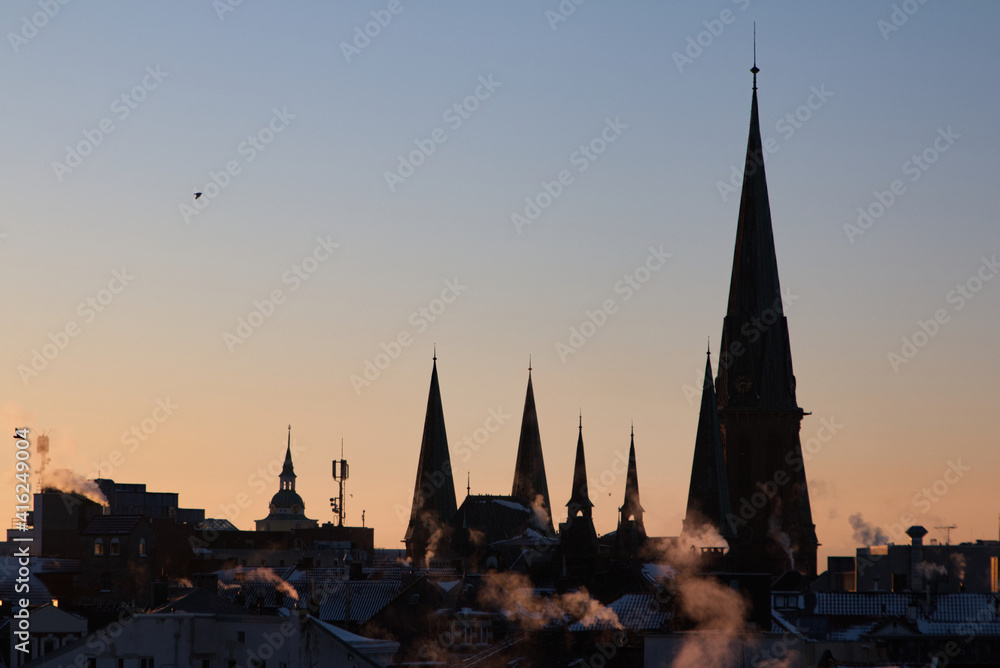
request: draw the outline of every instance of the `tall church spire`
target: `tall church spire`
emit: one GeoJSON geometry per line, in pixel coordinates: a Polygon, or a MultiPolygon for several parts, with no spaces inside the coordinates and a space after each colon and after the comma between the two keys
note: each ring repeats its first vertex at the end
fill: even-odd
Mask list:
{"type": "Polygon", "coordinates": [[[428,545],[436,530],[451,520],[457,509],[454,485],[436,365],[436,356],[435,352],[412,505],[409,523],[405,536],[407,554],[415,564],[422,565],[428,545]]]}
{"type": "Polygon", "coordinates": [[[795,385],[787,326],[782,304],[759,122],[755,71],[749,134],[728,305],[722,337],[718,391],[720,406],[733,406],[796,410],[795,385]]]}
{"type": "Polygon", "coordinates": [[[713,526],[728,542],[732,538],[728,521],[731,511],[728,480],[718,412],[712,376],[711,358],[707,355],[701,407],[696,435],[686,514],[683,524],[684,533],[698,536],[713,526]]]}
{"type": "Polygon", "coordinates": [[[736,541],[730,541],[730,556],[737,570],[779,574],[792,567],[809,576],[816,573],[817,540],[812,519],[799,435],[803,411],[797,404],[787,322],[783,310],[761,140],[756,83],[757,66],[751,70],[754,76],[749,133],[728,304],[724,321],[716,391],[730,499],[734,512],[729,528],[736,541]]]}
{"type": "Polygon", "coordinates": [[[531,371],[529,367],[529,376],[516,461],[511,496],[519,498],[531,505],[536,505],[536,498],[540,496],[540,503],[547,518],[546,530],[550,533],[554,532],[551,515],[551,509],[539,432],[538,422],[533,393],[531,371]]]}

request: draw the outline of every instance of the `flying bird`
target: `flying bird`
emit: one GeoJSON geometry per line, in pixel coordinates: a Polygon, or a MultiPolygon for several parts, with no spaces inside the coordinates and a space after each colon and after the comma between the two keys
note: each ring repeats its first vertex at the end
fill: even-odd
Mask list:
{"type": "Polygon", "coordinates": [[[195,193],[194,194],[194,199],[196,200],[201,197],[203,193],[201,192],[197,192],[195,193]]]}

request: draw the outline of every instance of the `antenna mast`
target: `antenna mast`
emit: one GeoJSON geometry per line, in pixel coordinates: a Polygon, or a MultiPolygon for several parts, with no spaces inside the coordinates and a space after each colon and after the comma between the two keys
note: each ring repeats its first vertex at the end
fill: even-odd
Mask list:
{"type": "Polygon", "coordinates": [[[337,517],[338,526],[343,526],[345,513],[344,501],[345,499],[344,494],[345,482],[349,475],[349,467],[347,462],[344,458],[344,444],[342,437],[341,442],[341,458],[332,462],[332,472],[333,478],[338,484],[338,497],[329,499],[332,511],[337,517]]]}

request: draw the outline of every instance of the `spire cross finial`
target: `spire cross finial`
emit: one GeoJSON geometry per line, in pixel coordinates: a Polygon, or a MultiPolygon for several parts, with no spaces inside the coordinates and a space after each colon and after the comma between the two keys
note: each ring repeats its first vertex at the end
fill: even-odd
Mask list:
{"type": "Polygon", "coordinates": [[[755,23],[754,21],[753,36],[753,66],[751,70],[753,77],[753,90],[756,91],[757,89],[756,76],[759,70],[756,65],[756,36],[755,23]]]}

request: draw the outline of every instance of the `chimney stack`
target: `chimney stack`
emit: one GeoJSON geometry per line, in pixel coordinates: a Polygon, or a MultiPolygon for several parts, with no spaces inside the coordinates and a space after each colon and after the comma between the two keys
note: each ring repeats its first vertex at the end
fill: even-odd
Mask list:
{"type": "Polygon", "coordinates": [[[910,572],[911,590],[918,593],[924,589],[924,578],[918,565],[923,561],[923,538],[928,532],[923,526],[916,525],[910,527],[906,532],[912,539],[910,555],[910,572]]]}

